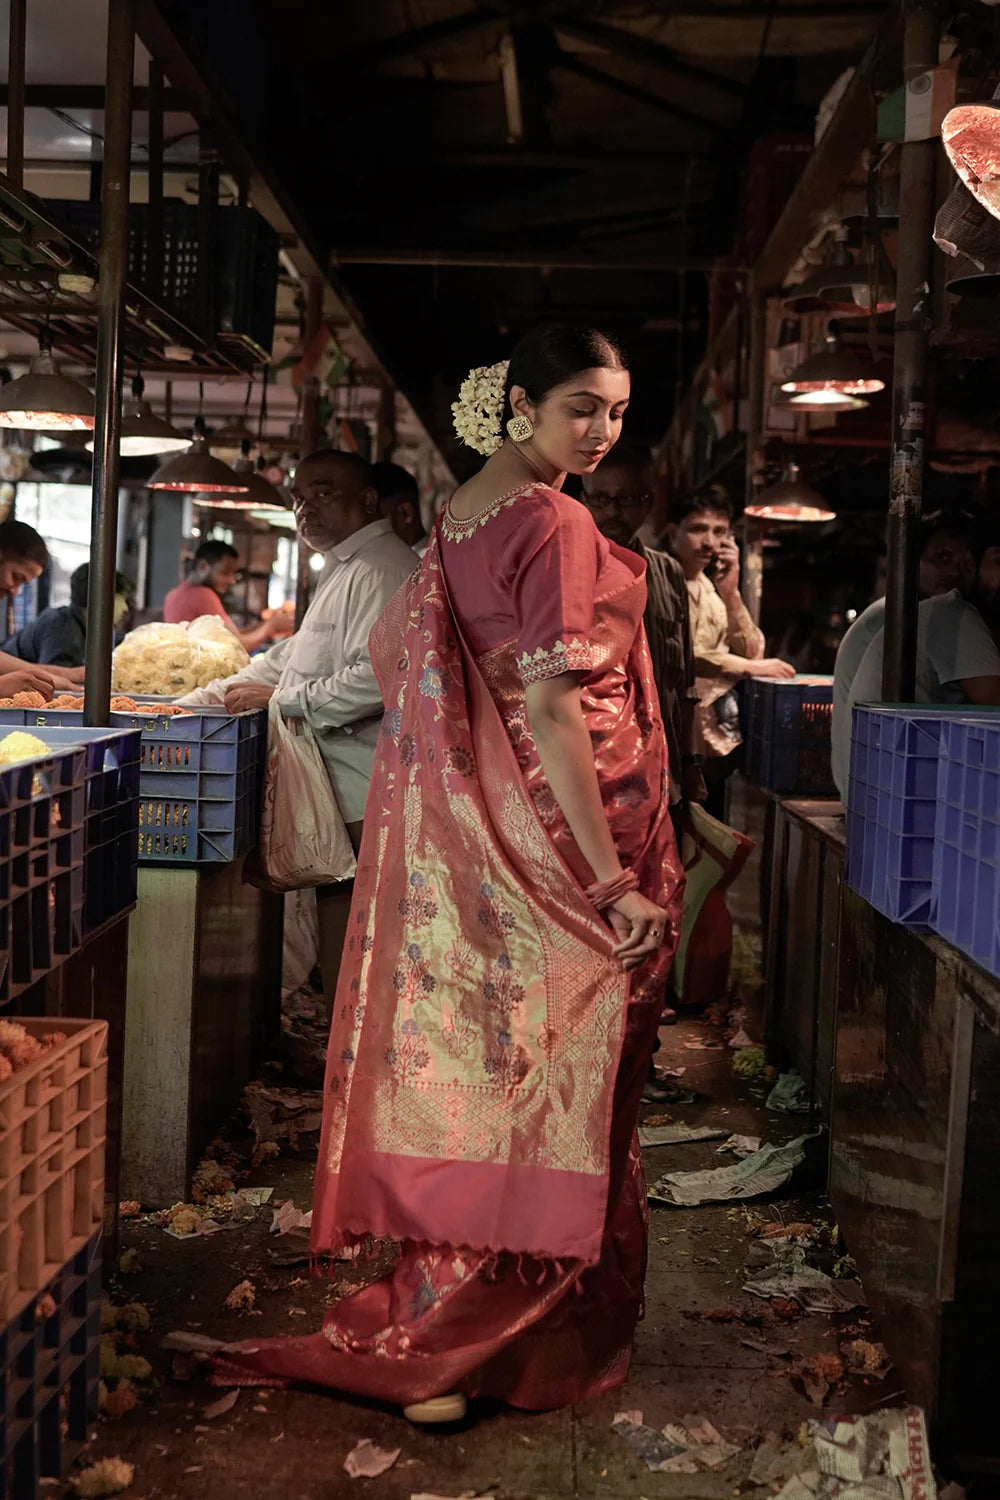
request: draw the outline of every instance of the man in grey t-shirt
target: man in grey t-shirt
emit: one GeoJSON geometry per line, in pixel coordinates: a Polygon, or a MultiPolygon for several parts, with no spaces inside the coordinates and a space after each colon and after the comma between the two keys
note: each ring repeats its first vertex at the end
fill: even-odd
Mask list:
{"type": "MultiPolygon", "coordinates": [[[[974,575],[974,557],[959,525],[936,518],[925,529],[919,583],[922,600],[918,608],[917,669],[916,702],[1000,704],[1000,654],[979,612],[964,600],[961,592],[971,586],[974,575]]],[[[885,600],[878,600],[865,611],[846,634],[839,649],[834,673],[832,747],[833,776],[842,799],[846,799],[849,779],[852,711],[855,704],[882,700],[885,600]]]]}

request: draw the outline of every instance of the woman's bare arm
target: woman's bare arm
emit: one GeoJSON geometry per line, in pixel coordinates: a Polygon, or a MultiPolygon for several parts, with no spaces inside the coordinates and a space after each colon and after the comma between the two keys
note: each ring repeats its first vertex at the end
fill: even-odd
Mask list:
{"type": "Polygon", "coordinates": [[[526,690],[526,708],[542,769],[573,836],[597,881],[605,882],[621,874],[621,866],[605,814],[593,757],[593,751],[581,704],[578,677],[572,672],[530,684],[526,690]]]}

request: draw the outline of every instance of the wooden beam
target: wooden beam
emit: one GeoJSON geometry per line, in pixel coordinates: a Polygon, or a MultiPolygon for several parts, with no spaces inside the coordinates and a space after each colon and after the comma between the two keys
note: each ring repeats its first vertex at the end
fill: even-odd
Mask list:
{"type": "Polygon", "coordinates": [[[690,61],[681,58],[673,51],[632,32],[590,20],[569,15],[558,18],[553,24],[556,31],[592,44],[631,63],[656,69],[682,81],[706,86],[735,98],[743,98],[747,89],[744,84],[701,67],[690,61]]]}
{"type": "Polygon", "coordinates": [[[588,81],[605,87],[633,101],[655,109],[706,133],[715,133],[719,128],[717,124],[692,111],[674,103],[670,99],[632,84],[564,52],[558,59],[558,67],[588,81]]]}
{"type": "Polygon", "coordinates": [[[654,149],[577,151],[564,149],[546,150],[459,148],[432,148],[426,151],[421,150],[405,158],[409,170],[416,160],[435,166],[462,168],[491,168],[511,170],[593,172],[605,170],[616,171],[634,168],[646,171],[657,171],[666,166],[683,165],[699,157],[699,153],[682,150],[658,150],[654,149]]]}
{"type": "Polygon", "coordinates": [[[445,18],[366,46],[351,49],[341,54],[336,61],[363,70],[373,69],[383,64],[421,55],[443,43],[487,29],[503,26],[506,20],[506,12],[501,6],[481,5],[457,15],[445,18]]]}
{"type": "Polygon", "coordinates": [[[540,250],[529,252],[435,250],[431,249],[381,249],[343,248],[333,252],[331,259],[335,267],[355,265],[370,266],[421,266],[449,268],[560,270],[605,273],[609,271],[647,272],[658,275],[668,272],[692,271],[706,273],[717,266],[716,260],[664,257],[629,257],[615,258],[570,254],[540,250]]]}

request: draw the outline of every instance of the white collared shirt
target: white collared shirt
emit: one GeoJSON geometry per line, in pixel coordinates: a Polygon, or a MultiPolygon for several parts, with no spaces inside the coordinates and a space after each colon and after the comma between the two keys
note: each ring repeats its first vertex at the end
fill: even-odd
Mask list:
{"type": "Polygon", "coordinates": [[[221,703],[227,688],[236,682],[258,682],[275,686],[277,702],[286,718],[304,718],[312,728],[324,756],[345,823],[362,819],[384,709],[367,648],[370,631],[394,594],[416,567],[414,552],[393,531],[389,520],[380,520],[367,525],[327,553],[317,589],[297,633],[256,657],[238,674],[187,695],[185,706],[221,703]]]}

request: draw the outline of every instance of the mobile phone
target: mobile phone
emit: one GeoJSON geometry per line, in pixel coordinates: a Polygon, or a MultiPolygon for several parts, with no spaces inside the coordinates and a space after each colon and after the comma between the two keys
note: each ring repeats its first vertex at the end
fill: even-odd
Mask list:
{"type": "Polygon", "coordinates": [[[721,559],[716,553],[704,569],[704,574],[710,581],[714,581],[720,570],[721,559]]]}

